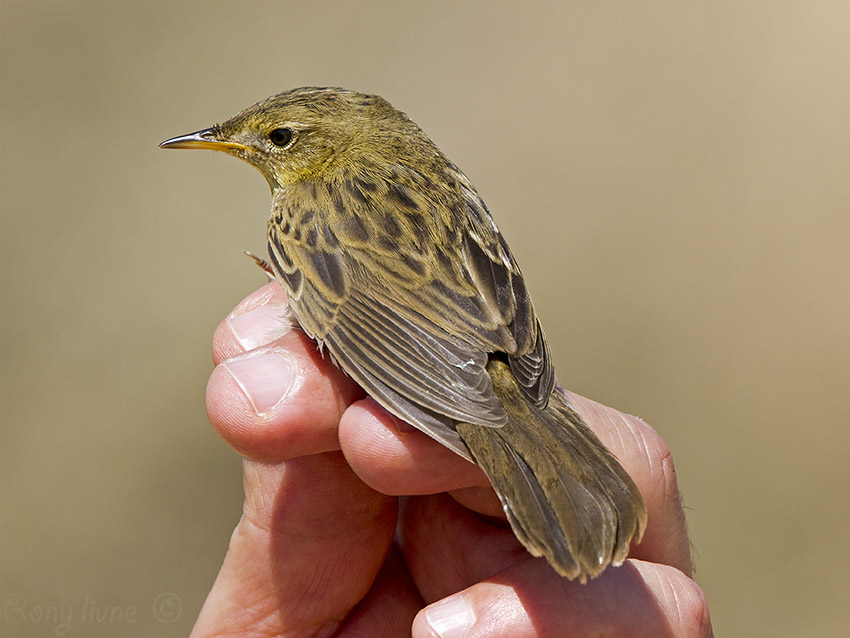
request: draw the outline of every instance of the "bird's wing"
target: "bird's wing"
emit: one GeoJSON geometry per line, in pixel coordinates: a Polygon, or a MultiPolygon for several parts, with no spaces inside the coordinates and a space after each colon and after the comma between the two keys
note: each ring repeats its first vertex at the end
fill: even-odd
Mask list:
{"type": "Polygon", "coordinates": [[[521,275],[508,248],[477,195],[464,203],[468,210],[454,211],[469,222],[428,223],[421,210],[430,203],[418,200],[418,192],[393,181],[383,189],[349,181],[328,190],[329,204],[342,213],[331,226],[332,216],[321,215],[307,206],[277,205],[280,217],[269,226],[269,250],[271,261],[290,292],[291,304],[304,330],[326,347],[342,368],[383,406],[469,459],[469,453],[453,426],[457,421],[492,427],[504,426],[506,415],[485,368],[490,352],[504,352],[530,401],[545,406],[554,381],[549,352],[521,275]]]}

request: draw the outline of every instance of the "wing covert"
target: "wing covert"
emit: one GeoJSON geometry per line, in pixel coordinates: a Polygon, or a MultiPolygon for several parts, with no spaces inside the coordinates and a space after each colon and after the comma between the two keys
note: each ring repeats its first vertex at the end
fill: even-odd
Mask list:
{"type": "Polygon", "coordinates": [[[287,200],[275,199],[269,233],[269,253],[282,283],[289,289],[291,306],[305,331],[324,345],[342,368],[387,409],[421,429],[469,459],[469,452],[454,430],[456,421],[497,428],[507,423],[504,410],[485,368],[491,353],[505,353],[522,389],[535,405],[545,405],[554,382],[549,352],[519,269],[486,208],[461,173],[456,173],[458,198],[453,202],[431,200],[423,193],[421,173],[407,178],[404,167],[395,167],[392,181],[365,182],[365,178],[349,179],[325,191],[313,186],[301,193],[286,192],[287,200]],[[307,193],[309,204],[297,201],[307,193]],[[309,210],[300,216],[290,211],[309,210]]]}

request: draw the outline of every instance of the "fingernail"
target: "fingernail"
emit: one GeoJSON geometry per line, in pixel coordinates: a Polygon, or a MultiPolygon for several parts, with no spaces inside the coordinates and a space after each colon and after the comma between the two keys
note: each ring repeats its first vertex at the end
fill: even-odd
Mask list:
{"type": "Polygon", "coordinates": [[[425,609],[425,618],[430,628],[441,638],[463,638],[475,622],[475,616],[473,610],[467,603],[462,594],[456,594],[431,605],[425,609]]]}
{"type": "Polygon", "coordinates": [[[251,404],[255,414],[262,415],[267,412],[285,398],[293,384],[296,375],[290,357],[279,351],[269,351],[258,355],[230,359],[220,365],[231,374],[251,404]]]}
{"type": "Polygon", "coordinates": [[[291,329],[292,325],[287,315],[285,308],[272,305],[264,305],[248,312],[227,318],[227,322],[234,336],[245,351],[249,351],[266,344],[280,337],[291,329]]]}

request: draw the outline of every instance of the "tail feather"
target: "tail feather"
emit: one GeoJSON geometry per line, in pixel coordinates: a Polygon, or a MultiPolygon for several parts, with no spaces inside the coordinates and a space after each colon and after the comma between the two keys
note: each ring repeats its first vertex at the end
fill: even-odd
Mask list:
{"type": "Polygon", "coordinates": [[[488,370],[509,417],[507,425],[500,427],[488,427],[459,423],[457,429],[476,461],[487,474],[502,502],[509,521],[517,537],[534,556],[544,556],[561,576],[584,581],[600,574],[609,564],[618,565],[627,557],[631,541],[640,539],[646,522],[645,506],[636,486],[616,459],[595,436],[557,390],[553,392],[546,407],[540,410],[527,402],[505,363],[495,360],[488,363],[488,370]]]}

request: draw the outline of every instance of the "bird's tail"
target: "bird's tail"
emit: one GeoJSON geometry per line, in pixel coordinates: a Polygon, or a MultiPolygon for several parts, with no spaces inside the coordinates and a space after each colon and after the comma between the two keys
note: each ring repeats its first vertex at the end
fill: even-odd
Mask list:
{"type": "Polygon", "coordinates": [[[502,400],[510,419],[504,427],[489,427],[460,423],[456,427],[476,461],[488,476],[501,501],[514,533],[532,555],[544,557],[560,575],[583,582],[598,575],[609,565],[619,565],[626,559],[632,539],[639,541],[646,524],[646,508],[637,487],[616,459],[596,437],[557,389],[552,394],[547,406],[541,409],[529,404],[506,363],[493,358],[487,366],[496,392],[502,400]]]}

